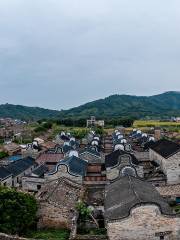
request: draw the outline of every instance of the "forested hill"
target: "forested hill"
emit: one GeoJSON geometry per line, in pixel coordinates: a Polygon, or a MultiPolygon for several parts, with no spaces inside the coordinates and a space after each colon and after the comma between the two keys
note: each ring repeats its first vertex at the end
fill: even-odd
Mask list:
{"type": "Polygon", "coordinates": [[[58,111],[52,110],[36,107],[30,107],[19,105],[7,104],[3,104],[1,105],[0,106],[0,117],[9,117],[18,119],[29,120],[36,120],[50,118],[54,118],[58,117],[60,112],[58,111]]]}
{"type": "Polygon", "coordinates": [[[144,96],[119,95],[113,95],[104,99],[97,100],[66,111],[63,111],[63,115],[67,117],[85,117],[89,116],[94,115],[101,118],[112,117],[130,116],[139,118],[149,116],[151,117],[180,116],[180,92],[167,92],[165,93],[148,97],[144,96]]]}
{"type": "Polygon", "coordinates": [[[141,118],[149,116],[150,117],[162,117],[160,118],[175,116],[180,116],[180,92],[167,92],[165,93],[148,97],[144,96],[118,95],[113,95],[104,99],[102,99],[87,103],[78,107],[73,108],[69,110],[59,111],[52,110],[35,107],[29,107],[18,105],[6,104],[0,105],[0,117],[10,117],[28,120],[35,119],[35,120],[45,118],[85,118],[89,117],[93,115],[99,118],[120,117],[130,117],[141,118]]]}

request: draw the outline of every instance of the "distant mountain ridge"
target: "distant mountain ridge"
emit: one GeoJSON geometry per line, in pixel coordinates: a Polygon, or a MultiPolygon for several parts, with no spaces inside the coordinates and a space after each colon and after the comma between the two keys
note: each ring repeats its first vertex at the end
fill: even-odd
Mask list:
{"type": "Polygon", "coordinates": [[[30,107],[19,105],[7,104],[3,104],[1,105],[0,106],[0,117],[8,117],[16,119],[31,120],[36,120],[50,118],[54,118],[58,117],[60,112],[55,110],[51,110],[38,107],[30,107]]]}
{"type": "Polygon", "coordinates": [[[143,96],[121,95],[113,95],[108,97],[104,99],[97,100],[66,111],[63,111],[64,116],[74,117],[75,116],[88,117],[86,116],[94,115],[98,117],[102,117],[106,118],[111,117],[127,117],[127,116],[139,118],[148,117],[146,116],[153,117],[162,117],[180,116],[180,92],[176,92],[170,91],[172,92],[166,92],[162,94],[151,96],[143,96]]]}
{"type": "Polygon", "coordinates": [[[92,115],[96,116],[97,118],[122,117],[128,117],[143,118],[148,116],[151,117],[158,117],[162,118],[174,116],[180,116],[180,92],[170,91],[162,94],[151,96],[143,96],[121,95],[112,95],[106,98],[87,103],[77,107],[66,110],[59,111],[46,109],[37,107],[29,107],[18,105],[6,104],[0,105],[0,117],[10,117],[24,119],[33,119],[35,120],[45,118],[86,118],[92,115]]]}

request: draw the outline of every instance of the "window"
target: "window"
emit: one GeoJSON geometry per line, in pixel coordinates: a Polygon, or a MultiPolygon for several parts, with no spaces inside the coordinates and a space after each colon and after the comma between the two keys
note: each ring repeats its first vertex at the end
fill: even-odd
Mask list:
{"type": "Polygon", "coordinates": [[[164,240],[164,236],[160,236],[160,240],[164,240]]]}
{"type": "Polygon", "coordinates": [[[40,190],[41,189],[41,185],[37,185],[37,189],[40,190]]]}

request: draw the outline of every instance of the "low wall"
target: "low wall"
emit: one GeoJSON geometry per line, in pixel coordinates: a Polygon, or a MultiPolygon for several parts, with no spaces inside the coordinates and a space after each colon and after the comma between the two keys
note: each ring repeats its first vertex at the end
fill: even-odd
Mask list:
{"type": "Polygon", "coordinates": [[[0,239],[3,240],[27,240],[29,239],[19,237],[17,236],[8,235],[3,233],[0,233],[0,239]]]}

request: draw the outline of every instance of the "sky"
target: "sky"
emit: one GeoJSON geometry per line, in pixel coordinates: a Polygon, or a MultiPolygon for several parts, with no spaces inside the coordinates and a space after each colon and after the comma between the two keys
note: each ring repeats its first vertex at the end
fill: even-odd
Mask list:
{"type": "Polygon", "coordinates": [[[153,0],[149,1],[141,0],[17,0],[0,0],[0,104],[7,103],[18,104],[30,106],[38,106],[53,109],[68,109],[96,99],[103,98],[113,94],[151,95],[173,90],[180,91],[180,0],[153,0]]]}

